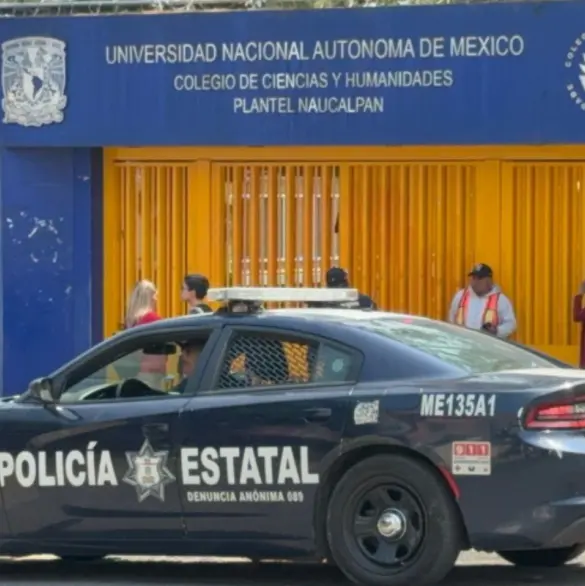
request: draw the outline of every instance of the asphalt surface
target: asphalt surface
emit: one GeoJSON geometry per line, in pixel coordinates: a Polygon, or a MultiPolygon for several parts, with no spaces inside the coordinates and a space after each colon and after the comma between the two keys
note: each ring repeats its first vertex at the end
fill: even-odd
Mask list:
{"type": "MultiPolygon", "coordinates": [[[[334,568],[319,564],[303,565],[280,563],[263,563],[255,565],[237,560],[217,560],[190,558],[110,558],[101,562],[86,564],[67,564],[47,556],[42,558],[0,559],[0,585],[5,586],[12,584],[23,586],[61,586],[66,583],[78,586],[94,586],[99,584],[143,586],[157,584],[168,586],[283,586],[351,586],[334,568]]],[[[534,570],[518,569],[504,562],[497,556],[471,552],[463,554],[454,570],[443,584],[447,586],[519,586],[529,584],[544,586],[582,586],[585,581],[585,555],[576,562],[563,568],[554,570],[534,570]]]]}

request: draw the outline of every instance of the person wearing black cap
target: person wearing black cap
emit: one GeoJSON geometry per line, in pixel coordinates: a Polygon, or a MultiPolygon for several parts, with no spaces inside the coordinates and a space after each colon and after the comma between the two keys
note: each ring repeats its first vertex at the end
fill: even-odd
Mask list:
{"type": "Polygon", "coordinates": [[[204,302],[209,289],[209,281],[204,275],[198,274],[189,274],[184,277],[181,295],[181,299],[189,305],[189,314],[195,314],[208,313],[213,311],[211,307],[204,302]]]}
{"type": "MultiPolygon", "coordinates": [[[[353,309],[369,309],[376,310],[377,306],[370,296],[359,293],[358,300],[345,302],[317,303],[309,304],[310,307],[350,308],[353,309]]],[[[349,278],[347,271],[340,267],[331,267],[326,274],[326,284],[327,288],[350,288],[349,278]]]]}
{"type": "Polygon", "coordinates": [[[493,282],[493,271],[487,264],[481,263],[474,266],[468,275],[470,279],[469,286],[459,291],[453,298],[449,313],[449,321],[455,324],[482,331],[504,338],[509,337],[516,329],[516,319],[512,303],[493,282]]]}

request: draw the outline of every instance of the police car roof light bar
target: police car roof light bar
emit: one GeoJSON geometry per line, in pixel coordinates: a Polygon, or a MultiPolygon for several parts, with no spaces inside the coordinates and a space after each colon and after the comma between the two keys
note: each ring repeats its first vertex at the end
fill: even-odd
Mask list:
{"type": "Polygon", "coordinates": [[[355,301],[359,298],[357,289],[340,288],[332,289],[323,288],[263,287],[227,287],[209,289],[207,297],[210,301],[227,302],[242,302],[246,301],[259,303],[270,302],[299,302],[303,303],[318,302],[344,302],[355,301]]]}

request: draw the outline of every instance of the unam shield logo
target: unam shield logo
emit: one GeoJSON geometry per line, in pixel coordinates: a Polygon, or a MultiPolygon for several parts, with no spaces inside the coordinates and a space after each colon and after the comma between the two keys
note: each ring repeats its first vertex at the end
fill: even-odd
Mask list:
{"type": "Polygon", "coordinates": [[[585,31],[574,41],[567,54],[565,60],[565,68],[570,71],[570,76],[567,82],[566,87],[570,97],[581,110],[585,111],[585,31]]]}
{"type": "Polygon", "coordinates": [[[65,95],[66,77],[66,43],[50,37],[23,37],[4,42],[2,46],[2,89],[3,93],[2,106],[4,114],[3,123],[13,123],[27,127],[35,127],[62,122],[64,118],[63,111],[68,103],[65,95]]]}

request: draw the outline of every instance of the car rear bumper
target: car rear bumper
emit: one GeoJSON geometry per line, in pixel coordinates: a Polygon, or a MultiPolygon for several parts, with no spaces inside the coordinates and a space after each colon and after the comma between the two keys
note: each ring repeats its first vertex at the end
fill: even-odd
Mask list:
{"type": "MultiPolygon", "coordinates": [[[[558,548],[585,543],[585,437],[580,434],[545,434],[521,432],[521,442],[511,447],[504,461],[495,465],[491,478],[485,478],[481,489],[472,494],[468,490],[473,486],[468,480],[461,487],[463,512],[471,546],[483,550],[512,550],[542,548],[558,548]]],[[[475,488],[480,489],[477,482],[475,488]]]]}
{"type": "Polygon", "coordinates": [[[585,497],[551,503],[540,506],[528,511],[509,522],[493,528],[490,533],[470,533],[471,548],[488,551],[502,550],[547,549],[566,547],[585,543],[585,497]]]}

